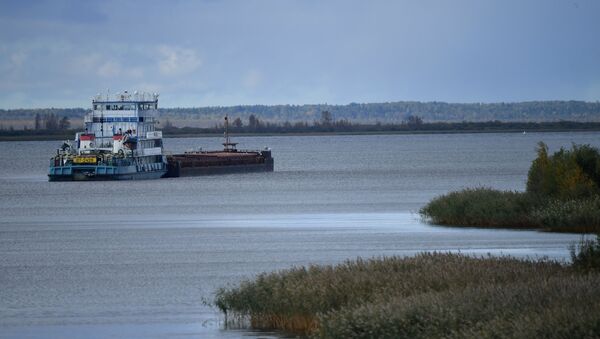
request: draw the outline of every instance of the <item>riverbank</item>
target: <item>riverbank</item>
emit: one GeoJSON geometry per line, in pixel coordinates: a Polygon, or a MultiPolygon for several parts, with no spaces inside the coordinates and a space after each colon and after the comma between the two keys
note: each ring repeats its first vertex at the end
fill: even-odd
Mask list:
{"type": "Polygon", "coordinates": [[[600,273],[583,273],[574,266],[568,266],[557,262],[521,260],[507,257],[476,258],[458,254],[423,253],[413,257],[391,257],[366,260],[358,259],[334,265],[299,267],[271,273],[263,273],[234,287],[221,289],[216,293],[215,304],[226,316],[228,324],[232,326],[248,326],[259,329],[276,329],[292,333],[307,334],[322,338],[408,338],[521,337],[573,338],[584,337],[600,330],[597,320],[600,316],[600,273]]]}
{"type": "MultiPolygon", "coordinates": [[[[383,135],[406,134],[452,134],[475,133],[511,133],[544,132],[567,132],[600,131],[600,123],[594,122],[584,123],[567,121],[534,123],[530,122],[509,122],[492,121],[488,122],[435,123],[405,124],[382,124],[368,125],[352,124],[339,126],[305,125],[299,127],[279,125],[269,125],[256,128],[243,127],[239,128],[230,127],[230,132],[238,136],[279,136],[318,135],[383,135]]],[[[78,129],[68,130],[0,130],[0,141],[68,140],[73,138],[78,129]]],[[[222,136],[223,126],[217,126],[213,128],[171,127],[163,128],[163,136],[173,138],[202,137],[217,137],[222,136]]]]}

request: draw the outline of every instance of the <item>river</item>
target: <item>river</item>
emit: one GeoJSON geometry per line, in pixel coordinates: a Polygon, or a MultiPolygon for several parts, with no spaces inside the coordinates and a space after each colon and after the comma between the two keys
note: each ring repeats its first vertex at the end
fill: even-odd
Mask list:
{"type": "MultiPolygon", "coordinates": [[[[579,235],[507,230],[465,229],[433,226],[423,223],[416,212],[430,199],[451,190],[481,186],[520,191],[525,189],[527,172],[539,140],[548,143],[551,152],[576,142],[600,146],[600,133],[509,133],[475,134],[237,137],[241,148],[272,148],[276,172],[118,182],[47,182],[46,172],[49,159],[61,142],[0,142],[0,338],[84,337],[89,338],[121,337],[130,338],[202,337],[209,338],[267,337],[275,334],[223,329],[219,312],[206,305],[218,287],[236,283],[258,273],[307,264],[333,264],[350,258],[389,255],[411,255],[423,251],[456,251],[478,255],[501,255],[568,260],[568,244],[580,239],[579,235]]],[[[220,138],[165,139],[165,148],[175,153],[200,147],[210,149],[219,147],[220,138]]]]}

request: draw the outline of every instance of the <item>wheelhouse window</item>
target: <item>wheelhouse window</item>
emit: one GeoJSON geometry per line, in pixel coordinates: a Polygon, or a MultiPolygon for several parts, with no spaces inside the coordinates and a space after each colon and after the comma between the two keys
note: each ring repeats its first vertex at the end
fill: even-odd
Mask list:
{"type": "Polygon", "coordinates": [[[139,104],[138,105],[138,109],[141,110],[146,110],[155,109],[157,108],[157,104],[155,103],[141,103],[139,104]]]}

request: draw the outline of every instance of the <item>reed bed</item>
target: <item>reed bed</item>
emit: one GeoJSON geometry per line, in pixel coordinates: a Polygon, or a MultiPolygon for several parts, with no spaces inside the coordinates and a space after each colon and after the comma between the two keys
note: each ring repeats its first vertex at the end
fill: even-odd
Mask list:
{"type": "Polygon", "coordinates": [[[532,209],[539,206],[540,202],[530,195],[525,193],[508,191],[499,191],[489,188],[470,188],[460,191],[452,192],[435,198],[420,210],[420,214],[433,224],[448,225],[506,227],[517,228],[532,228],[538,226],[531,216],[532,209]]]}
{"type": "Polygon", "coordinates": [[[600,275],[589,276],[545,277],[533,277],[529,281],[506,284],[487,284],[465,288],[419,294],[404,298],[395,298],[329,313],[319,316],[320,328],[317,336],[323,338],[587,338],[598,337],[600,333],[600,275]]]}
{"type": "Polygon", "coordinates": [[[572,263],[572,267],[577,270],[584,272],[595,272],[600,273],[600,235],[596,235],[596,240],[586,239],[583,236],[579,244],[574,244],[570,247],[570,251],[572,263]]]}
{"type": "Polygon", "coordinates": [[[593,233],[600,234],[600,196],[595,196],[583,199],[555,200],[557,199],[547,201],[544,205],[538,207],[531,212],[531,217],[538,227],[560,232],[593,233]]]}
{"type": "Polygon", "coordinates": [[[474,188],[454,192],[435,198],[420,210],[421,216],[427,221],[433,224],[454,226],[509,228],[532,228],[558,232],[591,233],[600,233],[600,196],[596,196],[574,199],[546,199],[539,196],[524,192],[499,191],[488,188],[474,188]]]}
{"type": "MultiPolygon", "coordinates": [[[[260,275],[253,280],[242,281],[237,287],[219,289],[214,304],[231,319],[245,319],[256,329],[274,329],[326,338],[353,337],[427,337],[477,335],[486,328],[481,324],[488,323],[500,328],[521,315],[528,316],[535,321],[565,317],[557,306],[563,305],[567,313],[572,307],[571,303],[560,304],[566,300],[595,300],[600,306],[600,290],[596,288],[586,292],[593,283],[600,286],[597,274],[583,277],[572,268],[556,262],[521,260],[504,257],[475,258],[459,254],[422,253],[414,257],[385,257],[366,260],[358,259],[334,265],[299,267],[260,275]],[[534,310],[541,318],[532,318],[534,310]],[[590,296],[596,290],[596,297],[590,296]]],[[[592,307],[593,314],[600,320],[600,312],[592,307]]]]}

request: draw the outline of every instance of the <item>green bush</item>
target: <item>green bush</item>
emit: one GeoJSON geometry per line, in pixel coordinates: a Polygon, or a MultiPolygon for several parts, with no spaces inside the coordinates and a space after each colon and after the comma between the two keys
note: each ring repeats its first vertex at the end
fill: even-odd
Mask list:
{"type": "Polygon", "coordinates": [[[597,149],[587,145],[573,145],[571,150],[569,151],[562,148],[551,156],[548,156],[548,150],[546,145],[540,141],[537,151],[537,157],[533,162],[528,174],[527,192],[538,196],[565,199],[573,199],[589,197],[600,194],[600,154],[597,149]]]}

